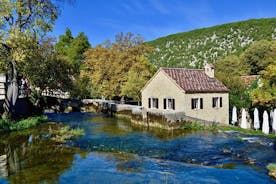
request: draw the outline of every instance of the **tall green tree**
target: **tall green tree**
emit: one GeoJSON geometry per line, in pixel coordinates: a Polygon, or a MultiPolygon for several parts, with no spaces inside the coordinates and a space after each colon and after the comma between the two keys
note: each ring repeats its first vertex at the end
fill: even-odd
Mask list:
{"type": "Polygon", "coordinates": [[[0,44],[1,50],[2,58],[5,58],[6,62],[9,63],[8,68],[8,83],[7,97],[5,101],[5,109],[11,118],[18,95],[17,70],[17,63],[26,61],[26,57],[36,49],[39,42],[45,35],[47,32],[52,30],[55,21],[58,15],[58,9],[54,2],[50,0],[32,0],[28,1],[20,0],[14,1],[4,0],[0,0],[0,25],[1,29],[0,36],[0,44]]]}
{"type": "Polygon", "coordinates": [[[271,108],[275,108],[276,106],[276,60],[274,60],[274,63],[267,66],[264,70],[260,72],[261,76],[262,76],[259,82],[259,83],[258,87],[252,90],[250,94],[253,100],[253,105],[264,106],[262,107],[271,108]]]}
{"type": "Polygon", "coordinates": [[[82,32],[78,34],[75,38],[72,35],[71,30],[67,27],[65,34],[66,35],[60,35],[59,40],[56,44],[56,50],[60,55],[64,57],[70,62],[74,76],[75,78],[79,75],[81,64],[82,66],[84,58],[83,54],[87,49],[91,47],[87,36],[82,32]]]}
{"type": "Polygon", "coordinates": [[[215,72],[216,77],[226,85],[230,90],[229,96],[230,106],[235,106],[239,108],[250,108],[251,104],[251,100],[248,92],[243,86],[243,81],[242,81],[240,76],[244,75],[248,75],[250,72],[250,67],[247,63],[243,62],[239,56],[232,55],[234,56],[228,56],[223,59],[222,60],[215,63],[215,68],[216,74],[215,72]]]}
{"type": "Polygon", "coordinates": [[[276,59],[276,42],[274,41],[262,40],[253,43],[241,54],[240,59],[241,59],[243,64],[247,64],[249,66],[251,75],[256,75],[260,73],[258,72],[265,70],[266,67],[270,64],[272,64],[273,60],[276,59]],[[273,58],[275,59],[270,59],[273,58]]]}

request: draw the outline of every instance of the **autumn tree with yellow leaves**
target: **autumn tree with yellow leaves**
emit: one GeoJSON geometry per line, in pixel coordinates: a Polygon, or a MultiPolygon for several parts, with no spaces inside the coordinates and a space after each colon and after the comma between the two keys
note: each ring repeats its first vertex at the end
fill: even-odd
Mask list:
{"type": "Polygon", "coordinates": [[[143,43],[143,39],[140,35],[135,36],[131,33],[123,34],[121,33],[115,36],[115,42],[106,41],[105,44],[97,46],[98,47],[88,49],[85,53],[85,59],[84,64],[81,71],[81,78],[89,78],[90,84],[92,88],[93,93],[101,95],[108,99],[118,96],[125,96],[132,97],[137,100],[140,99],[139,95],[140,91],[147,81],[148,81],[155,71],[154,67],[149,61],[147,57],[149,53],[153,52],[153,48],[143,43]]]}

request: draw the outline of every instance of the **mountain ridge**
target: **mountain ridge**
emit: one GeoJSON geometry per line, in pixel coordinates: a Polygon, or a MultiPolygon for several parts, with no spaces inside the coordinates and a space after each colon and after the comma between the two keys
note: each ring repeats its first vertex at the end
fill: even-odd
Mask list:
{"type": "Polygon", "coordinates": [[[155,50],[149,57],[151,62],[157,67],[177,67],[200,68],[207,62],[211,63],[219,60],[228,55],[239,54],[249,46],[252,42],[264,39],[269,40],[276,40],[276,18],[263,18],[261,19],[254,19],[218,25],[206,28],[195,29],[191,31],[173,34],[158,38],[147,43],[155,48],[155,50]]]}

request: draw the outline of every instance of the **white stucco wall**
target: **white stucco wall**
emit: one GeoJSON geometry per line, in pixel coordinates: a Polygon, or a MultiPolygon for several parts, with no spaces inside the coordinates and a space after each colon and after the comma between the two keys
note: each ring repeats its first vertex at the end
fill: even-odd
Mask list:
{"type": "Polygon", "coordinates": [[[221,124],[229,124],[229,100],[228,93],[199,93],[187,94],[180,88],[174,83],[174,81],[167,76],[160,70],[151,80],[142,91],[142,105],[145,110],[149,110],[148,107],[148,98],[159,98],[159,110],[165,112],[184,112],[186,116],[190,116],[191,117],[208,121],[217,122],[221,124]],[[166,98],[175,98],[175,110],[164,110],[163,99],[166,98]],[[203,109],[191,109],[191,98],[203,98],[203,109]],[[212,106],[212,97],[222,97],[222,107],[214,108],[212,106]]]}

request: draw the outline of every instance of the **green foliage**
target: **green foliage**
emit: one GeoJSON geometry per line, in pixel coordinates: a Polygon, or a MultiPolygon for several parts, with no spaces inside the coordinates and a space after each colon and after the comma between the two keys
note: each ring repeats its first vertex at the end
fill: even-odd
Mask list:
{"type": "Polygon", "coordinates": [[[267,170],[268,168],[269,174],[270,176],[276,178],[276,163],[271,163],[267,165],[267,170]]]}
{"type": "Polygon", "coordinates": [[[269,108],[274,108],[276,105],[276,56],[274,62],[274,63],[269,65],[262,71],[260,73],[262,77],[260,81],[260,85],[256,88],[251,91],[250,94],[253,100],[253,104],[269,108]]]}
{"type": "Polygon", "coordinates": [[[252,106],[261,106],[267,108],[275,107],[276,103],[276,83],[275,85],[276,77],[276,42],[274,41],[263,40],[255,42],[251,45],[239,56],[232,55],[226,57],[220,61],[215,63],[216,73],[216,77],[224,83],[230,90],[230,108],[234,105],[240,108],[242,107],[250,109],[252,106]],[[248,75],[251,74],[260,74],[261,78],[252,83],[250,86],[245,86],[240,77],[243,75],[248,75]]]}
{"type": "Polygon", "coordinates": [[[18,62],[23,61],[29,54],[34,53],[36,46],[40,39],[44,37],[47,32],[52,30],[55,21],[58,15],[58,9],[56,5],[50,0],[25,1],[16,1],[0,0],[0,28],[1,26],[0,43],[1,47],[5,49],[5,54],[2,50],[0,55],[4,54],[8,60],[13,60],[18,62]]]}
{"type": "Polygon", "coordinates": [[[75,38],[72,35],[71,30],[67,27],[65,34],[60,36],[58,41],[55,46],[57,52],[63,57],[67,60],[68,60],[72,68],[72,73],[77,77],[80,71],[80,68],[83,63],[84,58],[83,54],[87,49],[91,47],[87,36],[82,32],[78,34],[75,38]]]}
{"type": "Polygon", "coordinates": [[[249,108],[251,105],[251,100],[249,95],[248,90],[244,89],[242,80],[241,80],[240,76],[249,74],[250,69],[247,63],[242,62],[239,56],[237,56],[231,55],[233,56],[228,56],[223,59],[222,60],[215,63],[215,69],[216,73],[215,74],[217,78],[227,86],[230,91],[229,95],[230,107],[231,109],[234,105],[235,106],[239,108],[245,107],[243,108],[249,108]]]}
{"type": "Polygon", "coordinates": [[[128,77],[126,82],[122,89],[121,95],[123,95],[128,96],[140,101],[141,99],[141,90],[149,80],[152,76],[152,75],[156,70],[149,62],[146,58],[142,57],[141,57],[140,61],[132,67],[128,73],[128,77]]]}
{"type": "Polygon", "coordinates": [[[44,108],[47,102],[46,101],[46,97],[41,94],[41,91],[33,90],[31,94],[29,100],[30,98],[30,101],[34,106],[42,111],[44,108]]]}
{"type": "Polygon", "coordinates": [[[25,74],[25,75],[29,80],[32,85],[39,87],[42,92],[45,88],[49,88],[53,90],[58,89],[62,89],[64,90],[69,89],[72,83],[70,77],[71,72],[70,71],[70,66],[68,62],[62,58],[55,52],[54,47],[51,40],[46,40],[40,45],[38,45],[36,52],[28,56],[25,63],[20,65],[20,71],[25,74]]]}
{"type": "Polygon", "coordinates": [[[72,138],[77,136],[84,135],[84,130],[79,128],[74,129],[70,129],[70,127],[69,126],[65,126],[57,130],[52,129],[51,128],[50,133],[54,135],[55,136],[51,137],[51,140],[55,140],[53,141],[60,143],[65,143],[67,139],[68,140],[72,138]]]}
{"type": "Polygon", "coordinates": [[[47,117],[45,116],[39,116],[35,117],[32,117],[25,119],[14,122],[15,121],[0,119],[0,131],[16,131],[25,129],[29,128],[34,127],[38,124],[47,120],[47,117]]]}
{"type": "Polygon", "coordinates": [[[123,34],[116,35],[115,43],[108,42],[109,44],[106,43],[106,47],[100,46],[95,47],[90,49],[85,52],[85,59],[83,67],[81,71],[81,77],[88,77],[90,81],[92,88],[97,94],[99,93],[106,98],[110,98],[121,95],[132,96],[137,99],[139,99],[139,95],[138,92],[154,72],[153,67],[147,59],[147,55],[152,51],[152,48],[145,44],[142,44],[141,38],[139,36],[133,37],[133,33],[129,33],[124,36],[123,34]],[[134,74],[138,74],[137,79],[134,79],[134,74]],[[132,82],[139,82],[133,85],[132,82]]]}
{"type": "Polygon", "coordinates": [[[272,40],[276,38],[276,18],[271,18],[269,19],[256,19],[220,25],[208,28],[199,29],[187,32],[175,34],[164,37],[148,42],[149,45],[154,47],[155,51],[150,56],[150,60],[157,68],[162,67],[183,67],[202,68],[204,61],[210,62],[214,62],[222,59],[226,56],[234,54],[238,55],[246,49],[252,42],[265,39],[266,40],[272,40]]]}
{"type": "Polygon", "coordinates": [[[246,135],[251,135],[262,136],[270,138],[276,138],[276,134],[265,134],[261,131],[263,130],[256,130],[258,131],[251,129],[245,129],[235,126],[229,126],[221,127],[223,126],[219,127],[218,126],[218,130],[227,131],[236,131],[246,135]]]}
{"type": "Polygon", "coordinates": [[[276,43],[275,41],[261,40],[251,44],[241,55],[241,57],[242,63],[243,63],[247,64],[250,68],[250,74],[253,75],[259,74],[259,72],[263,70],[270,64],[274,62],[275,64],[276,54],[276,43]]]}
{"type": "Polygon", "coordinates": [[[184,121],[182,122],[181,123],[180,127],[181,129],[190,130],[205,130],[214,131],[218,129],[218,126],[215,124],[209,125],[205,125],[201,123],[196,122],[184,121]]]}

